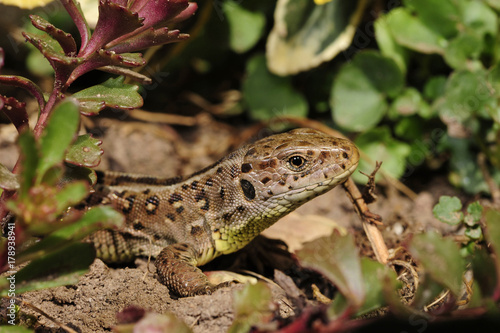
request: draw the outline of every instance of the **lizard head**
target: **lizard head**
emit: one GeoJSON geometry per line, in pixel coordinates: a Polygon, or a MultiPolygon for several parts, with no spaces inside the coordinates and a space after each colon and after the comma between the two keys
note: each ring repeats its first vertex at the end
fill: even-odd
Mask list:
{"type": "Polygon", "coordinates": [[[359,153],[354,143],[345,139],[333,137],[312,129],[297,129],[289,132],[262,139],[250,146],[243,159],[240,176],[240,186],[247,200],[251,201],[256,200],[264,205],[264,213],[273,216],[280,217],[313,198],[328,191],[337,185],[344,182],[355,170],[359,161],[359,153]]]}
{"type": "Polygon", "coordinates": [[[213,236],[217,253],[230,253],[242,247],[261,232],[282,217],[313,198],[328,191],[346,180],[355,170],[359,161],[359,152],[355,145],[349,140],[333,137],[312,129],[298,129],[285,133],[271,136],[260,140],[238,151],[237,165],[241,168],[234,177],[235,187],[242,195],[233,196],[231,200],[220,212],[219,224],[213,226],[213,236]]]}

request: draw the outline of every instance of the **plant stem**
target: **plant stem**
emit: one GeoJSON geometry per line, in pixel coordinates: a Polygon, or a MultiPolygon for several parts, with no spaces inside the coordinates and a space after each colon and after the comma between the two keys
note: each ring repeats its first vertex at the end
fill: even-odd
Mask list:
{"type": "Polygon", "coordinates": [[[61,81],[56,78],[54,84],[54,88],[45,106],[41,111],[38,119],[34,129],[34,135],[36,139],[39,139],[45,127],[47,121],[49,117],[54,106],[59,99],[58,97],[62,95],[62,86],[61,81]]]}

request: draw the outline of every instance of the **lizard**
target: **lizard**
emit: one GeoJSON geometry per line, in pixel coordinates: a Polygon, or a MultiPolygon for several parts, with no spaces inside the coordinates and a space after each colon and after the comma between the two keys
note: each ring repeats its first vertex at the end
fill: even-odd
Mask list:
{"type": "Polygon", "coordinates": [[[351,141],[330,136],[316,130],[301,128],[284,133],[273,135],[242,147],[213,164],[187,177],[162,178],[109,171],[97,171],[98,180],[87,200],[87,205],[110,204],[125,216],[125,226],[118,230],[99,230],[88,237],[87,241],[92,242],[96,249],[97,256],[107,263],[122,263],[129,262],[138,256],[154,256],[158,280],[175,294],[182,297],[211,293],[222,285],[213,285],[198,267],[221,255],[232,253],[242,248],[262,231],[304,203],[346,181],[356,168],[359,161],[359,151],[351,141]]]}

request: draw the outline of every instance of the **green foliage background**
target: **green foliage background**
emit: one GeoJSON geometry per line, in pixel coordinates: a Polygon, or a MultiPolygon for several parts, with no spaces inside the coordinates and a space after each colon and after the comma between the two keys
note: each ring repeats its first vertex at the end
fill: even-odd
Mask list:
{"type": "MultiPolygon", "coordinates": [[[[276,75],[268,68],[275,55],[270,50],[270,36],[277,25],[286,27],[291,56],[306,41],[322,38],[330,29],[338,38],[320,43],[314,53],[320,55],[339,39],[337,13],[345,8],[334,8],[336,0],[320,6],[310,1],[290,1],[282,22],[276,21],[275,6],[266,1],[227,1],[211,3],[201,10],[211,12],[200,32],[193,36],[183,53],[185,57],[171,61],[166,68],[172,78],[180,74],[176,69],[189,67],[200,80],[189,88],[208,99],[214,98],[224,83],[240,91],[243,99],[231,112],[243,112],[246,117],[256,120],[265,120],[284,115],[316,118],[356,139],[356,143],[369,157],[385,161],[382,170],[393,177],[406,179],[417,170],[445,169],[451,182],[471,194],[489,191],[483,179],[477,160],[479,152],[485,155],[494,179],[500,182],[498,143],[498,126],[500,119],[500,67],[499,2],[494,0],[465,0],[379,1],[366,4],[362,1],[346,15],[362,7],[362,17],[347,49],[305,70],[276,75]],[[318,6],[325,14],[319,17],[318,6]],[[307,39],[295,38],[307,34],[307,39]]],[[[371,170],[374,161],[364,159],[360,167],[362,171],[371,170]]],[[[298,57],[291,60],[298,63],[309,60],[298,57]]]]}

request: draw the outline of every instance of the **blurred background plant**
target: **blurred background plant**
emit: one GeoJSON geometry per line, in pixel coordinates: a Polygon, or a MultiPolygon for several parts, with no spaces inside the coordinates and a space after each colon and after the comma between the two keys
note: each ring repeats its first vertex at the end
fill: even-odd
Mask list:
{"type": "MultiPolygon", "coordinates": [[[[23,36],[50,65],[53,87],[45,93],[38,84],[20,75],[0,75],[0,84],[24,89],[32,95],[38,104],[38,117],[34,126],[30,128],[27,104],[13,97],[0,95],[0,108],[19,132],[18,144],[20,149],[20,156],[12,171],[0,164],[0,215],[2,231],[9,237],[0,239],[0,272],[11,271],[16,280],[15,293],[73,283],[86,271],[95,257],[93,246],[80,241],[98,228],[119,226],[124,218],[110,207],[95,207],[85,211],[67,210],[85,199],[96,179],[94,168],[99,164],[102,153],[101,141],[88,134],[78,135],[81,115],[94,115],[110,105],[116,109],[128,109],[140,107],[143,102],[137,91],[139,86],[123,83],[125,75],[145,83],[151,80],[147,77],[130,71],[127,67],[137,67],[147,64],[141,54],[133,52],[146,48],[184,40],[189,36],[168,28],[168,24],[190,18],[198,6],[185,0],[173,1],[100,1],[99,16],[92,33],[77,3],[72,0],[60,0],[78,32],[80,44],[78,48],[75,38],[38,15],[30,15],[33,32],[22,32],[23,36]],[[123,75],[89,87],[68,93],[68,89],[78,78],[95,69],[123,75]],[[35,243],[30,239],[34,236],[43,237],[42,241],[35,243]],[[30,263],[17,272],[18,267],[26,262],[30,263]]],[[[7,277],[1,277],[0,282],[0,296],[5,296],[11,291],[7,277]]],[[[4,70],[4,51],[0,48],[0,70],[4,70]]],[[[27,68],[34,68],[34,62],[28,62],[27,68]]]]}
{"type": "MultiPolygon", "coordinates": [[[[188,103],[195,106],[193,111],[203,109],[224,118],[262,120],[286,116],[318,118],[331,127],[355,134],[357,143],[366,156],[375,156],[384,162],[382,169],[389,176],[406,180],[411,174],[435,170],[446,171],[450,182],[471,194],[492,192],[484,179],[484,171],[488,170],[496,183],[500,182],[498,148],[499,68],[498,2],[493,0],[442,0],[437,9],[433,0],[413,1],[337,1],[279,0],[276,4],[264,1],[216,0],[202,4],[198,17],[186,26],[193,36],[189,41],[163,51],[161,47],[150,48],[144,57],[150,62],[142,71],[152,77],[155,89],[161,89],[165,94],[153,94],[146,101],[145,109],[158,109],[158,104],[173,113],[188,103]],[[483,163],[477,158],[480,153],[486,157],[483,163]]],[[[42,65],[40,52],[30,52],[27,65],[31,72],[41,74],[52,67],[42,65]]],[[[50,19],[60,21],[62,26],[68,27],[59,11],[50,10],[50,19]]],[[[374,161],[364,159],[360,170],[368,171],[374,161]]],[[[83,8],[95,8],[95,0],[83,1],[83,8]]],[[[143,86],[142,94],[148,92],[149,87],[143,86]]],[[[361,176],[357,175],[355,180],[362,182],[361,176]]],[[[32,30],[27,23],[25,29],[32,30]]]]}

